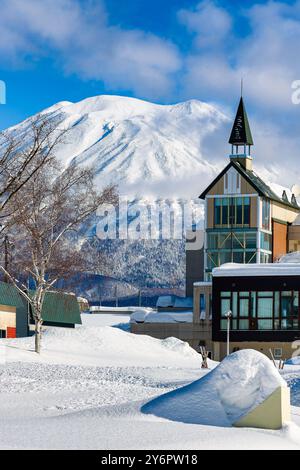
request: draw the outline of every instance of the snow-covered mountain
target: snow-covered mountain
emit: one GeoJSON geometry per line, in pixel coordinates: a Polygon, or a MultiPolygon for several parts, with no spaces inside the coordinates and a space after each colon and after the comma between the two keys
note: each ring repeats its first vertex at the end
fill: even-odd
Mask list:
{"type": "MultiPolygon", "coordinates": [[[[97,183],[101,186],[109,182],[117,183],[124,193],[133,189],[144,194],[149,190],[155,195],[168,187],[183,184],[185,188],[191,178],[205,182],[213,177],[217,172],[216,166],[209,161],[209,156],[203,154],[203,140],[214,131],[228,122],[226,116],[212,106],[195,100],[172,105],[159,105],[132,98],[117,96],[96,96],[77,103],[61,102],[43,111],[43,115],[55,120],[59,128],[64,127],[70,128],[66,141],[57,152],[64,166],[75,160],[78,164],[95,168],[97,183]]],[[[29,122],[28,120],[10,129],[16,135],[25,135],[29,122]]]]}
{"type": "MultiPolygon", "coordinates": [[[[53,121],[57,129],[69,129],[64,141],[57,150],[57,155],[65,168],[73,161],[80,165],[92,167],[95,172],[96,183],[99,189],[109,183],[117,184],[121,194],[146,206],[150,200],[164,198],[175,202],[175,214],[177,214],[176,201],[197,198],[201,191],[221,169],[216,166],[225,159],[223,152],[214,151],[214,144],[220,140],[226,145],[224,139],[214,138],[214,133],[227,132],[230,125],[226,116],[213,106],[194,100],[172,105],[159,105],[131,98],[116,96],[100,96],[86,99],[78,103],[61,102],[39,113],[53,121]]],[[[183,288],[185,275],[185,249],[183,240],[158,241],[154,240],[134,241],[129,239],[103,242],[99,249],[107,251],[111,265],[106,274],[130,283],[139,288],[183,288]]],[[[31,122],[30,118],[8,130],[26,147],[30,142],[30,129],[31,122]]]]}

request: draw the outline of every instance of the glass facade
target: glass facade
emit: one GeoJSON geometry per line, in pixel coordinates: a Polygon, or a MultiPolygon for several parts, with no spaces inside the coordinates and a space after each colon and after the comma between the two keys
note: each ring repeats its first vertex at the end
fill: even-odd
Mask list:
{"type": "Polygon", "coordinates": [[[256,229],[247,231],[242,230],[238,231],[222,231],[218,232],[214,230],[211,232],[207,231],[207,268],[210,270],[225,263],[231,262],[240,263],[256,263],[256,253],[257,233],[256,229]]]}
{"type": "Polygon", "coordinates": [[[300,326],[299,291],[247,291],[243,292],[221,292],[221,296],[220,300],[221,304],[221,315],[220,324],[221,330],[226,330],[227,324],[226,313],[230,310],[232,311],[231,326],[231,330],[298,330],[300,326]]]}
{"type": "Polygon", "coordinates": [[[270,208],[270,201],[265,199],[262,202],[262,228],[266,230],[270,230],[271,213],[270,208]]]}
{"type": "Polygon", "coordinates": [[[250,197],[219,197],[214,199],[214,227],[250,227],[250,197]]]}

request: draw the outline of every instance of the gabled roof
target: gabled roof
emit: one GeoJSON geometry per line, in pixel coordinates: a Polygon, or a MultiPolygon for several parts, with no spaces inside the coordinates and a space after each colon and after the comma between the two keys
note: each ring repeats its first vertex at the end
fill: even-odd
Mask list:
{"type": "Polygon", "coordinates": [[[25,306],[25,302],[15,287],[11,284],[6,283],[4,282],[0,282],[0,305],[11,306],[11,307],[22,308],[25,306]]]}
{"type": "Polygon", "coordinates": [[[68,294],[57,292],[47,292],[44,300],[42,312],[42,317],[44,322],[62,323],[73,324],[81,324],[80,308],[77,299],[75,295],[68,294]]]}
{"type": "Polygon", "coordinates": [[[280,198],[261,178],[252,171],[245,169],[240,163],[235,161],[231,161],[223,170],[212,182],[202,193],[199,198],[204,200],[207,194],[214,186],[225,174],[230,167],[234,167],[257,192],[261,196],[289,207],[300,210],[300,209],[296,202],[292,203],[285,199],[280,198]]]}
{"type": "MultiPolygon", "coordinates": [[[[81,324],[81,320],[80,311],[76,296],[74,295],[57,292],[47,292],[45,296],[42,312],[43,321],[48,322],[67,324],[81,324]]],[[[11,284],[0,282],[0,305],[4,305],[19,308],[27,308],[27,302],[15,287],[11,284]]]]}
{"type": "Polygon", "coordinates": [[[229,140],[229,143],[233,145],[253,145],[253,141],[249,123],[244,103],[243,99],[241,96],[234,123],[229,140]]]}

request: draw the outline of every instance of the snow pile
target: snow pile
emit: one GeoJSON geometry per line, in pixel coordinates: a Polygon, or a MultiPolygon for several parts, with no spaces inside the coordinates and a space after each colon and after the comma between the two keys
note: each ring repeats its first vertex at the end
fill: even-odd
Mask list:
{"type": "Polygon", "coordinates": [[[253,350],[241,350],[229,356],[211,372],[204,377],[186,386],[156,398],[143,406],[142,413],[151,414],[171,420],[189,423],[222,426],[230,426],[265,400],[276,389],[280,386],[286,386],[286,383],[272,363],[265,355],[253,350]]]}
{"type": "Polygon", "coordinates": [[[300,365],[300,356],[297,356],[293,357],[285,361],[285,365],[300,365]]]}
{"type": "Polygon", "coordinates": [[[296,263],[294,264],[300,263],[300,251],[297,251],[283,255],[279,260],[279,263],[296,263]]]}
{"type": "Polygon", "coordinates": [[[34,337],[21,339],[3,340],[1,344],[6,345],[6,358],[8,362],[18,361],[41,362],[61,364],[75,364],[95,366],[114,366],[125,367],[129,366],[152,367],[201,367],[201,360],[199,354],[194,350],[187,343],[175,338],[170,338],[163,340],[156,339],[148,336],[136,335],[111,327],[90,327],[82,326],[75,329],[49,328],[43,333],[42,344],[42,352],[40,357],[33,353],[34,337]]]}
{"type": "Polygon", "coordinates": [[[130,322],[133,323],[191,323],[193,320],[193,311],[161,311],[157,312],[144,309],[140,309],[142,310],[138,310],[131,315],[130,322]]]}

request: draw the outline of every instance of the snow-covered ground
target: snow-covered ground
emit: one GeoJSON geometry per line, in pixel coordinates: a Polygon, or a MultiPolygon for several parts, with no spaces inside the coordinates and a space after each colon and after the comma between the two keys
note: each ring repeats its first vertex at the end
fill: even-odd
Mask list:
{"type": "MultiPolygon", "coordinates": [[[[151,399],[197,380],[206,373],[200,368],[201,362],[197,353],[186,344],[173,338],[161,341],[145,336],[135,336],[112,325],[128,323],[129,318],[111,315],[83,315],[83,326],[74,330],[50,329],[44,334],[42,355],[38,358],[33,351],[33,338],[0,341],[0,449],[139,449],[205,449],[228,448],[232,449],[263,448],[285,449],[300,448],[299,428],[295,423],[300,422],[300,408],[293,407],[293,423],[280,432],[186,423],[170,420],[141,412],[141,407],[151,399]]],[[[293,398],[300,405],[299,381],[300,377],[300,366],[290,365],[284,369],[284,379],[292,384],[293,398]]],[[[217,364],[210,362],[210,367],[214,368],[217,364]]]]}

